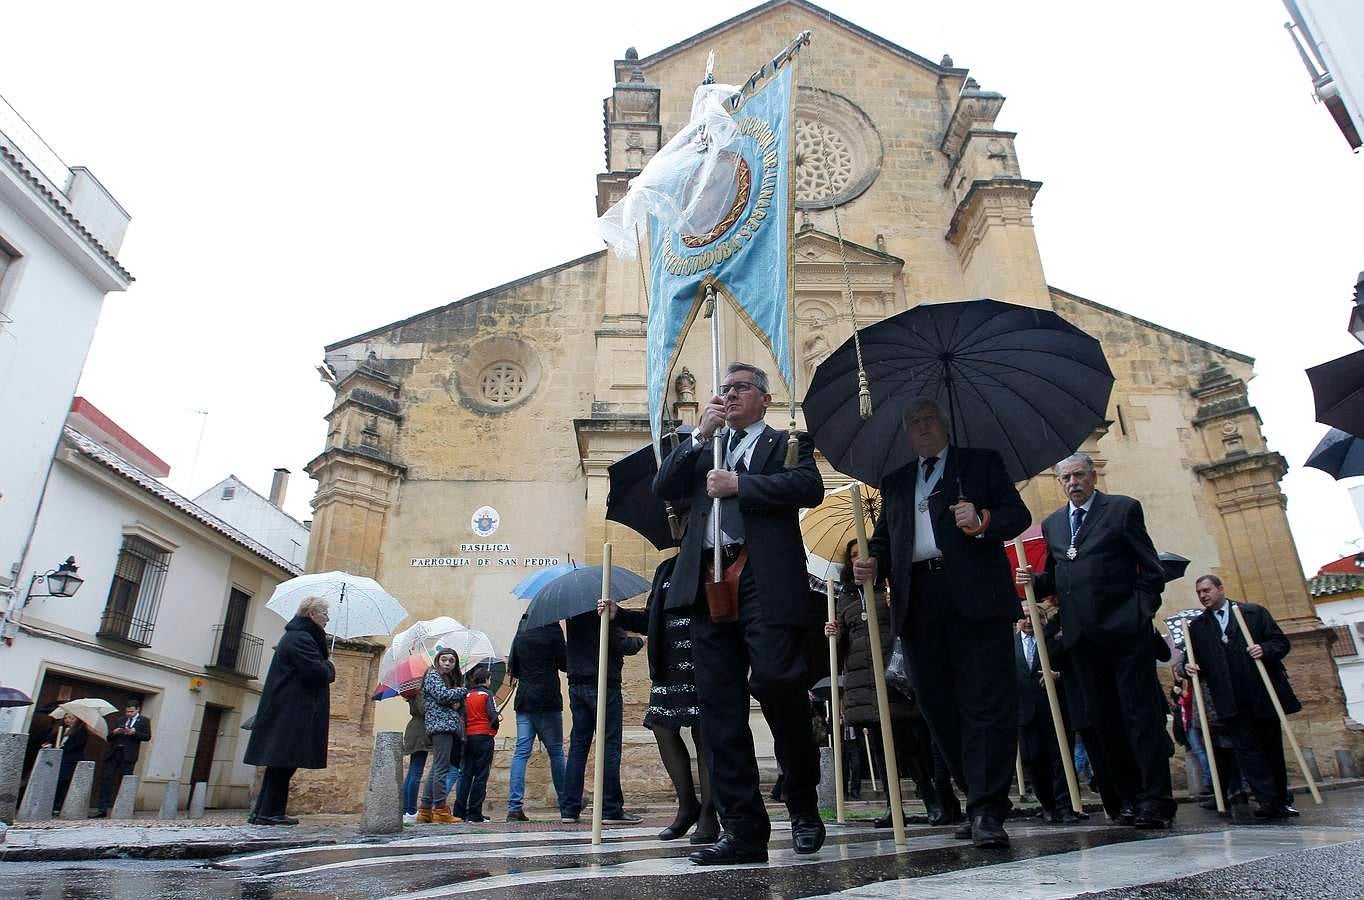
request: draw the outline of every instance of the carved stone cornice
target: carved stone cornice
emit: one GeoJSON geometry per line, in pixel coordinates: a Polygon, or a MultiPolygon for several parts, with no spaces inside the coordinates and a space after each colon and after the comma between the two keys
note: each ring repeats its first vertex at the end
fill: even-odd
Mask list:
{"type": "Polygon", "coordinates": [[[991,130],[1005,100],[1004,96],[996,92],[968,89],[962,91],[940,145],[940,150],[948,156],[950,167],[954,167],[960,158],[969,133],[976,129],[991,130]]]}
{"type": "Polygon", "coordinates": [[[1192,468],[1198,476],[1214,482],[1236,475],[1244,475],[1263,472],[1268,475],[1267,483],[1272,484],[1277,493],[1277,483],[1287,470],[1287,463],[1283,456],[1275,451],[1261,451],[1223,459],[1217,462],[1196,465],[1192,468]]]}

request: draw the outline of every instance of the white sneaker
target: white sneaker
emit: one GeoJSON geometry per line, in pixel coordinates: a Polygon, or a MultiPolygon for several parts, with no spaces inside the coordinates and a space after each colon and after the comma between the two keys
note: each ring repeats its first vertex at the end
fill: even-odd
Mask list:
{"type": "Polygon", "coordinates": [[[416,825],[416,813],[404,813],[402,818],[404,825],[416,825]]]}

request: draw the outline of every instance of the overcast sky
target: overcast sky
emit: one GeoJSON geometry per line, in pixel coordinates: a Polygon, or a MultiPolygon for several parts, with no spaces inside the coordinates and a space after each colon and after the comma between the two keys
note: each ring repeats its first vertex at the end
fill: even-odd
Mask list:
{"type": "MultiPolygon", "coordinates": [[[[77,3],[52,0],[13,11],[0,62],[0,90],[69,165],[87,165],[134,217],[120,259],[138,278],[131,290],[108,299],[79,391],[173,465],[170,484],[192,496],[231,472],[264,492],[276,465],[295,470],[288,510],[306,519],[313,486],[301,469],[323,446],[331,392],[315,375],[323,345],[593,251],[594,177],[603,167],[601,103],[613,85],[611,63],[633,45],[645,56],[752,6],[715,0],[674,3],[77,3]]],[[[1364,265],[1360,223],[1364,159],[1352,154],[1326,110],[1313,102],[1308,78],[1282,25],[1287,17],[1279,0],[1154,0],[1146,3],[829,0],[826,8],[932,60],[948,52],[986,87],[1009,97],[997,126],[1015,131],[1024,176],[1045,182],[1033,212],[1050,284],[1257,358],[1252,393],[1271,445],[1288,459],[1289,515],[1308,571],[1345,552],[1361,531],[1344,486],[1301,464],[1320,436],[1303,368],[1360,348],[1344,329],[1355,275],[1364,265]]]]}

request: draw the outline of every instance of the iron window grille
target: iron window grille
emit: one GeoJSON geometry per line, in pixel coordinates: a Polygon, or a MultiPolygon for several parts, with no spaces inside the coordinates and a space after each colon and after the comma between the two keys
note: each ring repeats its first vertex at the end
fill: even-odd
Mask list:
{"type": "Polygon", "coordinates": [[[150,646],[171,553],[140,537],[125,534],[97,635],[145,647],[150,646]]]}

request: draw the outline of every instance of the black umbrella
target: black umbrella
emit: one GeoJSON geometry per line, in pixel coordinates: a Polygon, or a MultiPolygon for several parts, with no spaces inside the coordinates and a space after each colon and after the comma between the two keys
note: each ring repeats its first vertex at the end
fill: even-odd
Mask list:
{"type": "Polygon", "coordinates": [[[9,687],[0,687],[0,708],[19,707],[33,704],[32,698],[15,688],[9,687]]]}
{"type": "Polygon", "coordinates": [[[1364,435],[1364,349],[1306,370],[1314,395],[1317,422],[1340,429],[1348,433],[1364,435]]]}
{"type": "MultiPolygon", "coordinates": [[[[656,549],[662,550],[679,546],[680,540],[674,537],[668,513],[668,505],[652,493],[652,483],[658,469],[652,444],[626,455],[608,467],[609,490],[606,507],[606,519],[626,525],[650,541],[656,549]]],[[[663,439],[662,451],[666,456],[676,444],[676,435],[669,435],[663,439]]],[[[689,426],[679,432],[688,434],[691,430],[689,426]]],[[[675,516],[682,511],[675,507],[673,511],[675,516]]]]}
{"type": "Polygon", "coordinates": [[[837,470],[875,486],[884,475],[910,462],[915,455],[901,421],[909,401],[924,396],[936,399],[952,419],[951,441],[957,446],[994,449],[1001,453],[1011,479],[1021,482],[1068,456],[1103,423],[1113,379],[1099,342],[1050,311],[986,299],[921,305],[860,330],[859,337],[873,403],[873,416],[864,422],[859,415],[856,350],[851,339],[818,366],[802,406],[813,441],[837,470]]]}
{"type": "MultiPolygon", "coordinates": [[[[595,610],[597,602],[601,598],[602,566],[578,566],[564,573],[540,586],[533,595],[527,613],[526,628],[533,628],[595,610]]],[[[611,599],[619,601],[640,595],[650,590],[651,583],[628,569],[612,565],[610,591],[611,599]]]]}
{"type": "Polygon", "coordinates": [[[1191,560],[1177,554],[1166,552],[1160,552],[1158,556],[1166,583],[1182,578],[1191,560]]]}
{"type": "Polygon", "coordinates": [[[1326,472],[1337,480],[1349,477],[1364,475],[1364,440],[1337,428],[1331,428],[1308,457],[1304,465],[1326,472]]]}

